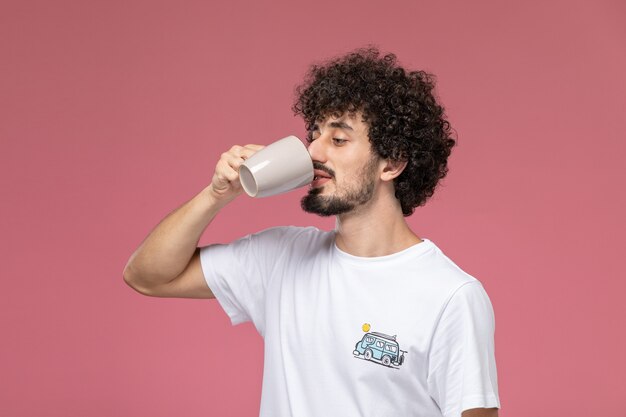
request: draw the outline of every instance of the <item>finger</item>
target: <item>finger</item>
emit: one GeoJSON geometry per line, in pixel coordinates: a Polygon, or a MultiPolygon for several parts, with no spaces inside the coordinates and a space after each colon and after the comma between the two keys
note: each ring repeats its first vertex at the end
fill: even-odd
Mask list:
{"type": "Polygon", "coordinates": [[[226,188],[230,186],[230,184],[238,179],[238,174],[237,170],[230,166],[227,161],[222,159],[218,163],[215,170],[214,177],[214,183],[221,188],[226,188]]]}
{"type": "Polygon", "coordinates": [[[257,152],[265,147],[265,146],[261,145],[257,145],[251,144],[252,145],[247,145],[241,149],[241,157],[245,159],[247,159],[253,155],[257,152]]]}
{"type": "Polygon", "coordinates": [[[223,162],[237,171],[241,165],[247,157],[244,155],[243,148],[239,150],[234,151],[232,150],[221,155],[220,162],[223,162]]]}
{"type": "Polygon", "coordinates": [[[232,185],[237,182],[238,184],[239,180],[239,175],[238,171],[230,167],[228,167],[222,174],[227,181],[232,185]]]}

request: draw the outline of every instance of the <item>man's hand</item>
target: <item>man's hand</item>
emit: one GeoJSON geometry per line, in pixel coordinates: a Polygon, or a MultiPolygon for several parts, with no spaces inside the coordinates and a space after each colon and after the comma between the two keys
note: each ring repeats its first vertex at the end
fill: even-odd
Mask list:
{"type": "Polygon", "coordinates": [[[242,193],[243,189],[239,179],[239,168],[243,162],[255,153],[265,147],[261,145],[250,144],[243,146],[234,145],[229,151],[222,154],[216,166],[211,185],[212,194],[216,200],[225,203],[229,202],[242,193]]]}

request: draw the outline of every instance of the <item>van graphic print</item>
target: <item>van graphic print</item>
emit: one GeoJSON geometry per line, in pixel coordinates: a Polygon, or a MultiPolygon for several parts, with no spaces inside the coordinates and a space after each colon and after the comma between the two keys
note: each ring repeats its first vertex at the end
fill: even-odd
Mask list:
{"type": "Polygon", "coordinates": [[[356,343],[353,354],[356,358],[360,358],[389,367],[398,367],[403,364],[406,351],[400,350],[400,346],[396,340],[396,336],[390,336],[382,333],[374,332],[369,332],[364,335],[362,339],[356,343]]]}

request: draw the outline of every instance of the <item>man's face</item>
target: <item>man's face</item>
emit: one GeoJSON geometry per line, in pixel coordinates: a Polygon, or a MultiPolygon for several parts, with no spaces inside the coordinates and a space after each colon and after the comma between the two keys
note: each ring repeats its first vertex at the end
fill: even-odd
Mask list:
{"type": "Polygon", "coordinates": [[[315,171],[315,178],[307,195],[302,199],[301,204],[303,210],[324,216],[337,215],[350,212],[364,205],[371,200],[374,193],[379,165],[379,158],[372,150],[368,134],[368,125],[363,121],[360,112],[353,115],[345,114],[338,118],[329,117],[319,122],[312,133],[312,141],[309,146],[309,152],[313,160],[315,171]]]}

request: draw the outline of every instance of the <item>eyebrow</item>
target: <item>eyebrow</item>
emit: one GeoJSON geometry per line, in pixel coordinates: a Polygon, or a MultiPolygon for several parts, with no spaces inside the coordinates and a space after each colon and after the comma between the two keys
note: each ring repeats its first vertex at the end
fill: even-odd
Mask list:
{"type": "Polygon", "coordinates": [[[338,128],[353,131],[353,129],[351,126],[344,122],[340,121],[329,122],[328,126],[332,128],[338,128]]]}

